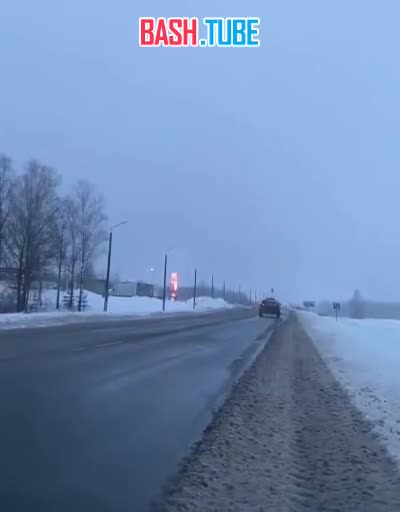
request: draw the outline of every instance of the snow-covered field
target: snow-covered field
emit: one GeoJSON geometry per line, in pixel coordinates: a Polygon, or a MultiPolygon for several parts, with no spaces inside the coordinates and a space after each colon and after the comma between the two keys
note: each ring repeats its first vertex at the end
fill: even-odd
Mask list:
{"type": "MultiPolygon", "coordinates": [[[[94,293],[85,291],[88,301],[88,307],[86,311],[80,313],[63,311],[59,312],[55,311],[56,295],[56,290],[47,290],[42,296],[43,307],[46,312],[24,314],[20,313],[0,314],[0,328],[14,328],[56,325],[66,323],[71,323],[92,320],[118,319],[122,318],[162,314],[162,301],[156,298],[140,297],[109,297],[108,312],[103,313],[104,300],[102,296],[94,293]]],[[[221,299],[212,299],[208,297],[197,297],[196,302],[196,312],[201,312],[234,307],[221,299]]],[[[193,300],[185,302],[178,302],[166,301],[166,313],[169,314],[189,312],[193,312],[193,300]]]]}
{"type": "Polygon", "coordinates": [[[384,442],[392,456],[400,463],[400,320],[381,320],[369,319],[357,320],[325,317],[321,317],[313,313],[297,312],[299,317],[306,331],[313,340],[320,353],[336,377],[347,391],[356,407],[363,412],[374,425],[376,431],[384,442]]]}

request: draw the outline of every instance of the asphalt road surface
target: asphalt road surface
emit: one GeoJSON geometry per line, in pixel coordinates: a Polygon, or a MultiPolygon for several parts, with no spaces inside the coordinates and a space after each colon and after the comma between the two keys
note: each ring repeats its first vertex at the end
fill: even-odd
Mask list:
{"type": "Polygon", "coordinates": [[[263,346],[275,323],[275,319],[258,319],[252,310],[230,310],[202,315],[183,315],[158,319],[93,323],[47,328],[0,331],[0,510],[6,512],[105,512],[146,511],[150,500],[158,493],[168,477],[173,475],[181,458],[187,454],[193,442],[197,441],[234,382],[263,346]]]}

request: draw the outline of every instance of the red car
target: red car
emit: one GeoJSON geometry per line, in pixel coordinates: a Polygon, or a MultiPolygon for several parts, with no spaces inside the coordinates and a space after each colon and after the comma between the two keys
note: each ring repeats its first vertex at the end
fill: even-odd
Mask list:
{"type": "Polygon", "coordinates": [[[265,315],[272,315],[278,317],[276,318],[280,318],[281,307],[279,302],[276,299],[272,298],[263,299],[259,306],[259,317],[263,317],[265,315]]]}

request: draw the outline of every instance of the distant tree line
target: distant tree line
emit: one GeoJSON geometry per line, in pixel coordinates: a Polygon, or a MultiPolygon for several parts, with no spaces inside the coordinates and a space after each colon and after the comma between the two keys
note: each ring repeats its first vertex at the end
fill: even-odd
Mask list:
{"type": "MultiPolygon", "coordinates": [[[[360,319],[364,318],[369,315],[368,308],[368,301],[365,301],[362,297],[360,292],[357,288],[350,299],[341,303],[340,315],[343,316],[356,319],[360,319]]],[[[334,316],[333,301],[322,301],[318,304],[317,311],[318,313],[324,316],[334,316]]]]}
{"type": "Polygon", "coordinates": [[[33,283],[39,283],[50,278],[57,281],[57,299],[56,308],[60,309],[60,293],[62,280],[68,280],[68,302],[71,309],[77,295],[77,309],[81,312],[82,304],[83,282],[86,274],[93,272],[93,262],[106,236],[105,227],[106,216],[104,199],[89,182],[81,180],[65,195],[60,192],[61,176],[56,170],[36,160],[30,160],[19,173],[14,167],[12,160],[6,155],[0,154],[0,279],[6,277],[12,280],[15,291],[17,311],[28,311],[29,297],[33,283]]]}

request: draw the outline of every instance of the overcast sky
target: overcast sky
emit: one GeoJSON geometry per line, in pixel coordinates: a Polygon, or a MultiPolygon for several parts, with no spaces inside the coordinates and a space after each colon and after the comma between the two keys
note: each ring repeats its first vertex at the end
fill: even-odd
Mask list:
{"type": "Polygon", "coordinates": [[[146,268],[154,266],[156,280],[161,276],[164,250],[172,248],[170,270],[178,270],[187,282],[196,264],[200,279],[209,279],[213,271],[217,282],[225,278],[228,286],[268,290],[272,285],[279,297],[295,299],[347,298],[357,286],[366,297],[400,300],[400,101],[400,37],[398,27],[400,8],[398,0],[275,1],[257,0],[183,1],[105,0],[0,0],[0,151],[10,154],[19,166],[32,156],[59,169],[67,187],[80,177],[94,182],[106,195],[110,225],[127,219],[129,223],[115,231],[113,269],[126,279],[146,277],[146,268]],[[261,16],[261,48],[238,49],[139,49],[137,29],[138,16],[261,16]]]}

